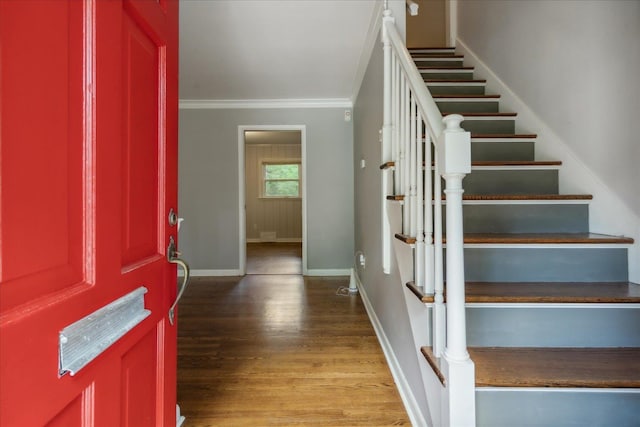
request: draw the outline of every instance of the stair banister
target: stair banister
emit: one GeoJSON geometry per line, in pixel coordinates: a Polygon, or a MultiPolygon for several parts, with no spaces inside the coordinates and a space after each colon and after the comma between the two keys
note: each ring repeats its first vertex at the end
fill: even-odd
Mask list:
{"type": "MultiPolygon", "coordinates": [[[[415,239],[414,264],[414,280],[425,292],[434,294],[434,303],[432,327],[432,343],[434,355],[439,358],[446,385],[442,417],[444,426],[475,426],[475,391],[474,366],[469,357],[466,344],[465,294],[462,213],[463,178],[471,171],[470,152],[470,134],[460,127],[463,117],[459,115],[449,115],[444,119],[396,29],[392,12],[385,7],[383,14],[382,39],[384,47],[384,72],[383,162],[393,162],[393,188],[396,195],[402,195],[403,207],[402,234],[415,239]],[[444,192],[447,196],[446,223],[447,238],[446,265],[446,311],[444,306],[443,253],[441,178],[446,182],[444,192]],[[435,179],[431,179],[432,170],[431,143],[434,153],[433,172],[435,179]],[[425,146],[423,150],[422,128],[423,124],[425,146]]],[[[383,256],[390,254],[390,231],[386,219],[387,209],[385,204],[383,222],[383,256]]],[[[383,192],[388,190],[389,170],[383,171],[383,192]]],[[[389,272],[390,259],[383,259],[383,268],[389,272]]]]}

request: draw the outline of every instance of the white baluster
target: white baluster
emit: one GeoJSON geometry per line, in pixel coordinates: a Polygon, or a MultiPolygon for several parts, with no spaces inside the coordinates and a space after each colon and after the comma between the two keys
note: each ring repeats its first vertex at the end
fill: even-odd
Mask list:
{"type": "Polygon", "coordinates": [[[426,168],[423,167],[422,118],[419,111],[416,111],[415,125],[416,131],[415,135],[417,175],[416,190],[416,199],[415,203],[416,207],[415,213],[416,221],[416,246],[415,255],[416,263],[415,284],[424,289],[425,277],[424,238],[424,216],[423,212],[425,208],[424,190],[423,185],[426,168]]]}
{"type": "Polygon", "coordinates": [[[416,190],[417,182],[418,168],[422,169],[422,164],[418,165],[417,154],[416,127],[416,123],[415,119],[416,113],[416,106],[414,97],[411,95],[410,108],[410,113],[409,117],[410,121],[409,129],[410,161],[410,177],[409,181],[410,207],[410,235],[417,238],[417,220],[416,215],[417,205],[416,207],[417,194],[416,190]]]}
{"type": "Polygon", "coordinates": [[[434,282],[434,306],[432,314],[434,327],[433,330],[433,352],[436,357],[440,357],[444,351],[446,340],[446,311],[444,303],[443,254],[442,213],[442,194],[440,172],[440,165],[437,159],[437,151],[443,148],[437,145],[434,149],[436,153],[436,159],[433,170],[433,194],[434,236],[433,256],[434,282]]]}
{"type": "Polygon", "coordinates": [[[402,135],[404,156],[403,165],[403,193],[405,196],[405,203],[403,211],[403,233],[406,235],[410,235],[411,220],[410,218],[411,208],[410,169],[410,101],[410,92],[409,83],[403,73],[404,89],[404,98],[403,109],[404,113],[403,118],[403,137],[402,135]]]}

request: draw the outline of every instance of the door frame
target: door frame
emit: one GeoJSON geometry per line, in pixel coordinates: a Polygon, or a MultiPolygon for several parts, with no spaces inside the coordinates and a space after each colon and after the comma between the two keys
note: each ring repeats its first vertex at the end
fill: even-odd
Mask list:
{"type": "Polygon", "coordinates": [[[306,125],[238,125],[238,166],[239,202],[238,206],[239,210],[239,275],[246,275],[246,196],[245,137],[245,131],[300,131],[301,156],[302,174],[301,178],[302,182],[301,190],[302,220],[302,275],[308,275],[307,260],[307,167],[306,144],[306,125]]]}

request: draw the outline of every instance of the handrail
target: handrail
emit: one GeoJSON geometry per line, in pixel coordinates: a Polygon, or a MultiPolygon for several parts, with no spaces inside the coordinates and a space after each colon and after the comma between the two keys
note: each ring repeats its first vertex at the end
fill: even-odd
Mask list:
{"type": "Polygon", "coordinates": [[[384,52],[384,96],[382,142],[383,163],[392,161],[393,171],[383,171],[382,179],[383,221],[382,227],[383,249],[383,270],[389,274],[390,233],[387,212],[386,193],[392,186],[395,195],[402,195],[402,233],[413,238],[414,244],[413,278],[416,285],[434,296],[431,325],[432,354],[441,359],[441,368],[446,378],[446,402],[442,416],[444,426],[475,426],[475,390],[474,367],[467,350],[466,331],[462,199],[463,189],[462,182],[465,175],[471,172],[470,149],[470,134],[460,127],[463,117],[454,113],[443,117],[395,26],[391,11],[385,8],[383,14],[382,37],[384,52]],[[447,251],[444,258],[443,239],[443,191],[447,195],[446,218],[447,251]],[[446,311],[444,293],[444,276],[446,264],[446,311]]]}
{"type": "Polygon", "coordinates": [[[427,88],[422,77],[416,67],[397,30],[393,21],[383,21],[384,29],[395,51],[398,62],[404,71],[417,100],[422,117],[424,118],[428,128],[428,132],[432,135],[440,135],[444,130],[443,117],[427,88]]]}

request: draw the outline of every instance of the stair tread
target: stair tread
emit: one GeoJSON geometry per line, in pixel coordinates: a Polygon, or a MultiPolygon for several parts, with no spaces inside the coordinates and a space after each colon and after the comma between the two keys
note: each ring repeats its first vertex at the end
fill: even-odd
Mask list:
{"type": "Polygon", "coordinates": [[[517,244],[543,244],[547,243],[554,244],[631,244],[635,241],[631,238],[594,233],[465,233],[464,238],[464,243],[494,243],[517,244]]]}
{"type": "Polygon", "coordinates": [[[497,99],[501,98],[501,95],[491,94],[487,95],[479,94],[437,94],[431,96],[435,99],[449,98],[456,99],[497,99]]]}
{"type": "Polygon", "coordinates": [[[476,387],[565,387],[588,388],[640,388],[640,348],[550,348],[502,347],[470,347],[468,351],[475,365],[476,387]]]}
{"type": "Polygon", "coordinates": [[[494,113],[488,112],[460,112],[456,113],[446,113],[442,115],[446,117],[446,116],[455,114],[468,117],[513,117],[517,116],[517,113],[511,112],[492,112],[494,113]]]}
{"type": "Polygon", "coordinates": [[[444,52],[415,52],[411,53],[411,57],[418,60],[427,59],[429,60],[434,59],[436,60],[441,58],[448,59],[454,58],[455,59],[464,59],[464,55],[454,54],[448,54],[444,52]]]}
{"type": "MultiPolygon", "coordinates": [[[[562,165],[562,161],[548,160],[543,161],[521,160],[491,160],[489,161],[472,161],[471,166],[481,167],[484,166],[555,166],[562,165]]],[[[380,167],[380,169],[387,169],[395,166],[395,161],[390,161],[383,163],[380,167]]]]}
{"type": "MultiPolygon", "coordinates": [[[[632,303],[640,303],[640,285],[629,282],[467,282],[465,286],[465,302],[470,303],[538,303],[555,304],[632,303]]],[[[425,292],[412,281],[405,285],[424,303],[434,303],[434,295],[425,292]]]]}
{"type": "Polygon", "coordinates": [[[538,134],[476,134],[472,133],[471,136],[472,139],[488,138],[497,139],[536,139],[538,134]]]}
{"type": "Polygon", "coordinates": [[[460,70],[469,71],[474,69],[474,67],[469,66],[455,67],[439,66],[436,65],[432,66],[421,66],[417,67],[419,71],[422,70],[460,70]]]}
{"type": "Polygon", "coordinates": [[[450,83],[454,85],[461,83],[482,83],[482,84],[486,83],[486,79],[468,79],[464,80],[442,79],[426,79],[424,80],[427,84],[432,83],[450,83]]]}
{"type": "MultiPolygon", "coordinates": [[[[534,201],[538,200],[543,201],[582,200],[593,200],[593,195],[575,194],[485,194],[465,194],[463,196],[463,200],[468,201],[499,201],[503,200],[524,201],[534,201]]],[[[386,197],[389,200],[403,200],[405,195],[390,195],[386,197]]],[[[441,199],[446,200],[446,195],[443,195],[441,199]]]]}
{"type": "MultiPolygon", "coordinates": [[[[634,240],[628,237],[614,236],[595,233],[464,233],[464,244],[556,244],[560,245],[569,244],[633,244],[634,240]]],[[[398,232],[395,237],[404,242],[410,244],[414,244],[417,239],[413,236],[409,236],[398,232]]],[[[443,243],[446,243],[446,236],[443,235],[443,243]]]]}

